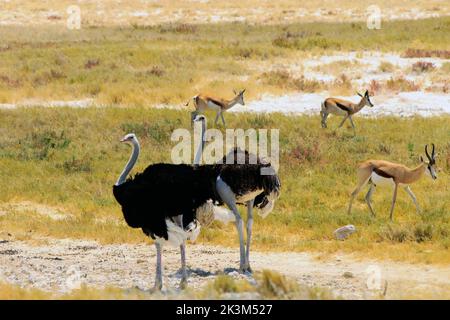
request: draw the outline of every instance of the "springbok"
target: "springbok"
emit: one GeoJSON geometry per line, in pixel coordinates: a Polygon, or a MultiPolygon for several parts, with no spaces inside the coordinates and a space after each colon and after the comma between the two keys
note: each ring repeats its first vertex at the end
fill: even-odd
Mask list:
{"type": "MultiPolygon", "coordinates": [[[[225,122],[224,118],[223,113],[228,110],[232,107],[237,104],[245,105],[244,100],[244,95],[245,89],[238,93],[234,90],[235,97],[230,100],[223,99],[200,94],[192,98],[195,109],[191,114],[191,120],[193,120],[197,114],[206,110],[209,109],[216,111],[216,116],[214,124],[216,125],[220,115],[224,126],[225,126],[225,122]]],[[[188,106],[190,101],[185,104],[188,106]]]]}
{"type": "Polygon", "coordinates": [[[329,114],[344,116],[344,118],[338,127],[339,129],[343,125],[346,120],[349,119],[355,134],[355,126],[352,119],[352,115],[360,111],[365,105],[372,107],[374,106],[370,100],[369,95],[367,89],[364,95],[357,93],[361,98],[360,102],[357,104],[345,100],[334,98],[327,98],[321,105],[321,112],[320,110],[321,118],[321,124],[323,128],[327,128],[326,120],[329,114]]]}
{"type": "Polygon", "coordinates": [[[394,190],[390,214],[391,222],[393,217],[393,213],[397,195],[398,186],[402,185],[413,201],[419,214],[421,211],[416,198],[409,185],[420,179],[425,172],[434,180],[437,179],[435,164],[435,147],[433,143],[431,157],[427,151],[428,145],[425,146],[425,153],[429,162],[425,162],[422,156],[420,158],[421,164],[413,169],[407,168],[406,166],[382,160],[369,160],[360,164],[357,170],[358,180],[357,186],[351,195],[348,211],[349,215],[351,213],[352,203],[354,199],[363,187],[369,182],[370,186],[365,198],[367,204],[373,216],[375,216],[371,203],[371,197],[376,187],[377,186],[390,185],[394,186],[394,190]]]}

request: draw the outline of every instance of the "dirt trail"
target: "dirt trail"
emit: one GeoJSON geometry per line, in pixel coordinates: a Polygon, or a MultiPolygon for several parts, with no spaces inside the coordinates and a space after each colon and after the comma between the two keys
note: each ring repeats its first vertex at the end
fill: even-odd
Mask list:
{"type": "MultiPolygon", "coordinates": [[[[153,285],[155,270],[155,250],[153,246],[143,244],[101,245],[93,241],[71,240],[45,240],[45,244],[33,245],[24,241],[0,240],[0,279],[9,283],[51,291],[66,292],[82,283],[92,286],[102,287],[108,285],[129,289],[135,287],[147,290],[153,285]]],[[[328,288],[335,294],[348,299],[360,299],[369,298],[383,293],[387,281],[386,298],[413,297],[421,297],[448,298],[450,293],[450,269],[436,266],[416,265],[384,261],[357,261],[349,255],[335,255],[324,260],[311,253],[294,253],[252,252],[252,265],[254,270],[271,269],[282,273],[295,279],[301,284],[328,288]],[[376,286],[378,270],[380,274],[381,289],[368,290],[368,282],[376,286]]],[[[190,277],[188,286],[195,288],[200,287],[220,273],[224,272],[236,278],[252,278],[237,273],[235,268],[238,264],[238,249],[199,245],[189,245],[187,251],[190,277]]],[[[165,275],[165,285],[170,288],[177,288],[179,280],[179,255],[177,250],[166,247],[163,258],[165,275]]]]}

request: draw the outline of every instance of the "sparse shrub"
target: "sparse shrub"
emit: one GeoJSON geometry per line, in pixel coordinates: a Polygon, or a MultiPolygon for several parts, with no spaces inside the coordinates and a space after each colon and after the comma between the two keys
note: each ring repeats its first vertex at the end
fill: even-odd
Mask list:
{"type": "Polygon", "coordinates": [[[383,143],[380,143],[378,148],[381,153],[390,154],[391,154],[391,148],[390,146],[383,143]]]}
{"type": "Polygon", "coordinates": [[[386,82],[386,86],[389,90],[396,91],[418,91],[420,88],[420,86],[416,84],[412,81],[410,81],[402,77],[401,77],[394,79],[395,78],[391,78],[386,82]]]}
{"type": "Polygon", "coordinates": [[[415,147],[414,143],[410,142],[409,142],[407,146],[408,151],[410,156],[410,158],[414,157],[414,147],[415,147]]]}
{"type": "Polygon", "coordinates": [[[52,69],[51,68],[50,74],[51,78],[56,79],[61,79],[66,78],[66,76],[63,72],[52,69]]]}
{"type": "Polygon", "coordinates": [[[345,74],[341,74],[340,77],[334,80],[333,85],[335,87],[343,88],[348,90],[352,88],[351,80],[345,74]]]}
{"type": "Polygon", "coordinates": [[[447,63],[443,63],[440,69],[441,71],[445,72],[450,73],[450,62],[445,62],[447,63]]]}
{"type": "Polygon", "coordinates": [[[271,126],[274,122],[271,118],[271,117],[265,114],[256,114],[256,115],[248,119],[248,123],[250,128],[267,128],[271,126]]]}
{"type": "Polygon", "coordinates": [[[392,63],[386,61],[382,61],[379,66],[379,71],[384,72],[390,72],[394,71],[395,67],[392,63]]]}
{"type": "Polygon", "coordinates": [[[300,50],[307,50],[316,48],[327,49],[340,49],[341,45],[339,42],[334,40],[330,38],[327,38],[317,34],[315,35],[307,35],[300,33],[293,34],[293,33],[288,32],[275,38],[272,42],[273,46],[284,48],[292,48],[300,50]]]}
{"type": "Polygon", "coordinates": [[[152,75],[158,77],[162,77],[165,73],[164,69],[157,65],[156,65],[151,68],[151,69],[147,71],[147,74],[152,75]]]}
{"type": "Polygon", "coordinates": [[[68,147],[71,142],[70,138],[67,138],[64,131],[58,134],[57,132],[53,131],[45,131],[43,132],[35,132],[27,136],[25,140],[20,140],[18,144],[22,145],[22,149],[19,155],[19,158],[26,159],[32,158],[42,160],[47,159],[49,155],[51,150],[64,149],[68,147]]]}
{"type": "Polygon", "coordinates": [[[7,44],[3,44],[5,45],[0,45],[0,52],[4,52],[9,50],[11,49],[11,45],[7,44]]]}
{"type": "Polygon", "coordinates": [[[100,64],[100,60],[98,59],[89,59],[85,64],[85,66],[84,64],[85,69],[90,69],[99,65],[100,64]]]}
{"type": "Polygon", "coordinates": [[[450,59],[450,50],[430,50],[418,49],[408,48],[403,55],[403,57],[409,58],[426,57],[437,57],[446,59],[450,59]]]}
{"type": "Polygon", "coordinates": [[[431,71],[435,69],[435,65],[433,63],[424,61],[418,61],[412,65],[412,71],[418,73],[427,72],[431,71]]]}
{"type": "Polygon", "coordinates": [[[225,293],[235,293],[240,291],[236,282],[232,277],[225,275],[220,275],[215,278],[215,279],[212,284],[212,288],[217,292],[220,294],[225,293]]]}
{"type": "Polygon", "coordinates": [[[169,121],[165,120],[160,123],[150,123],[146,122],[136,123],[126,123],[122,124],[122,129],[124,133],[128,133],[133,132],[139,137],[143,139],[147,138],[151,138],[157,142],[162,143],[169,141],[169,137],[174,129],[180,126],[180,120],[176,121],[169,121]]]}
{"type": "Polygon", "coordinates": [[[449,171],[450,169],[450,143],[447,143],[447,145],[445,147],[443,156],[445,163],[447,171],[449,171]]]}
{"type": "Polygon", "coordinates": [[[191,24],[182,23],[180,24],[170,24],[164,25],[159,27],[159,32],[162,33],[169,33],[167,32],[176,33],[189,34],[193,34],[197,32],[197,28],[196,26],[191,24]]]}
{"type": "Polygon", "coordinates": [[[13,88],[17,88],[21,86],[21,81],[17,79],[13,79],[8,76],[4,75],[0,75],[0,83],[2,83],[9,87],[13,88]]]}
{"type": "Polygon", "coordinates": [[[251,57],[254,51],[253,49],[247,48],[240,48],[238,51],[237,55],[242,58],[247,59],[251,57]]]}
{"type": "Polygon", "coordinates": [[[66,160],[62,165],[62,168],[67,172],[65,173],[84,172],[91,172],[91,161],[92,160],[83,158],[84,159],[77,159],[73,156],[70,160],[66,160]]]}
{"type": "Polygon", "coordinates": [[[372,79],[369,84],[369,88],[368,89],[370,94],[375,94],[381,90],[381,84],[377,81],[373,79],[372,79]]]}
{"type": "Polygon", "coordinates": [[[288,71],[282,70],[273,71],[264,73],[259,77],[267,84],[272,85],[277,87],[286,88],[308,92],[314,92],[322,88],[324,85],[323,83],[316,80],[310,79],[306,79],[303,75],[299,78],[293,78],[288,71]]]}
{"type": "Polygon", "coordinates": [[[294,296],[299,290],[299,286],[295,281],[287,279],[284,275],[278,273],[270,270],[263,270],[258,280],[258,292],[263,296],[267,298],[288,298],[294,296]]]}
{"type": "Polygon", "coordinates": [[[433,236],[433,226],[430,224],[420,224],[415,226],[413,234],[414,236],[415,241],[420,243],[429,240],[431,240],[433,236]]]}
{"type": "Polygon", "coordinates": [[[388,226],[382,229],[380,233],[381,238],[389,240],[393,242],[399,242],[401,243],[407,241],[409,237],[409,230],[403,227],[399,226],[388,225],[388,226]]]}
{"type": "Polygon", "coordinates": [[[315,164],[320,161],[321,157],[320,145],[316,140],[308,141],[303,140],[298,142],[296,146],[288,154],[295,159],[300,163],[309,162],[307,163],[315,164]]]}
{"type": "Polygon", "coordinates": [[[63,18],[59,15],[55,14],[52,14],[48,16],[47,19],[50,20],[60,20],[63,18]]]}

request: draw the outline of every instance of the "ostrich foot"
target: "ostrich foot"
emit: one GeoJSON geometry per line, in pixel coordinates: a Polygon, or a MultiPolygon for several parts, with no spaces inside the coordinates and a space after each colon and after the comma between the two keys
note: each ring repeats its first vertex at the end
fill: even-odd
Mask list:
{"type": "Polygon", "coordinates": [[[179,285],[180,289],[184,290],[185,289],[187,288],[188,284],[187,278],[182,278],[179,285]]]}
{"type": "Polygon", "coordinates": [[[252,269],[249,264],[247,264],[245,265],[240,267],[239,272],[242,274],[249,274],[247,273],[251,274],[253,273],[252,269]]]}

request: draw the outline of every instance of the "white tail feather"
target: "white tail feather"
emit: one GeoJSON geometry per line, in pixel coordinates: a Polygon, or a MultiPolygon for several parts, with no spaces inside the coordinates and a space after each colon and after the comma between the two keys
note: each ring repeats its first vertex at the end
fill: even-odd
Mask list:
{"type": "Polygon", "coordinates": [[[235,216],[232,211],[222,207],[214,206],[214,220],[216,220],[220,221],[224,223],[234,222],[235,220],[235,216]]]}

